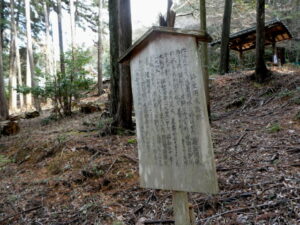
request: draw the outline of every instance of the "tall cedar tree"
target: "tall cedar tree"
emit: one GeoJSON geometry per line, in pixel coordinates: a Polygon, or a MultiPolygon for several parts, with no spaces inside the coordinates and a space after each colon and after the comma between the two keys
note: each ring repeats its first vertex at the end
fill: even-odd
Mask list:
{"type": "MultiPolygon", "coordinates": [[[[62,79],[66,78],[65,62],[64,49],[63,40],[62,21],[62,11],[61,0],[58,0],[57,3],[57,7],[58,25],[59,45],[60,57],[60,72],[59,79],[64,80],[62,79]]],[[[63,111],[65,116],[71,115],[71,104],[69,104],[69,99],[67,95],[67,94],[65,94],[63,97],[63,103],[64,101],[63,107],[63,111]]],[[[69,93],[68,92],[68,90],[62,90],[66,93],[69,93]]]]}
{"type": "Polygon", "coordinates": [[[102,72],[102,54],[103,50],[102,43],[102,12],[101,14],[102,8],[102,0],[98,0],[98,36],[98,56],[97,68],[98,70],[98,84],[97,82],[98,89],[98,93],[100,96],[103,92],[102,72]]]}
{"type": "MultiPolygon", "coordinates": [[[[132,96],[131,77],[130,70],[130,66],[123,64],[119,66],[120,74],[120,83],[119,90],[120,92],[118,109],[116,119],[116,125],[125,129],[133,129],[132,116],[133,103],[132,96]]],[[[130,0],[123,0],[119,2],[119,31],[118,35],[119,47],[119,56],[125,53],[127,49],[131,46],[132,42],[132,28],[131,19],[130,0]]]]}
{"type": "Polygon", "coordinates": [[[64,51],[63,40],[62,23],[62,11],[61,0],[57,0],[57,8],[58,24],[58,28],[59,42],[60,60],[60,68],[62,76],[65,76],[65,64],[64,51]]]}
{"type": "Polygon", "coordinates": [[[118,5],[119,0],[110,0],[108,1],[109,13],[109,17],[110,49],[110,53],[111,75],[111,90],[110,103],[111,101],[110,112],[113,117],[115,117],[116,116],[118,107],[119,99],[119,65],[118,61],[119,55],[119,42],[118,38],[119,26],[118,20],[119,16],[118,5]]]}
{"type": "Polygon", "coordinates": [[[224,13],[223,20],[222,35],[221,44],[221,48],[220,67],[220,74],[222,74],[222,75],[229,72],[229,42],[230,30],[232,6],[232,0],[226,0],[225,3],[224,13]]]}
{"type": "MultiPolygon", "coordinates": [[[[31,87],[33,86],[34,72],[34,67],[33,54],[32,45],[31,26],[30,7],[30,0],[25,0],[25,6],[26,22],[26,26],[27,46],[27,57],[26,76],[26,86],[31,87]]],[[[26,97],[26,104],[27,108],[31,108],[32,106],[32,96],[31,94],[27,94],[26,97]]]]}
{"type": "MultiPolygon", "coordinates": [[[[4,120],[8,118],[8,107],[6,97],[5,95],[4,82],[3,63],[2,54],[2,35],[0,35],[0,120],[4,120]]],[[[1,16],[0,14],[0,18],[2,18],[1,16]]],[[[1,14],[3,13],[1,12],[0,12],[1,14]]]]}
{"type": "Polygon", "coordinates": [[[17,73],[16,54],[16,26],[14,10],[15,8],[14,4],[14,0],[10,0],[10,7],[11,23],[11,27],[10,46],[10,52],[9,61],[10,66],[9,69],[9,73],[10,101],[10,109],[14,112],[17,108],[17,90],[16,92],[17,84],[17,73]]]}
{"type": "MultiPolygon", "coordinates": [[[[22,87],[23,85],[21,63],[21,61],[19,49],[18,30],[17,28],[19,27],[20,19],[20,10],[19,10],[21,7],[21,0],[19,0],[18,3],[18,9],[16,19],[16,28],[15,32],[16,36],[15,42],[16,52],[16,62],[17,66],[18,82],[18,87],[22,87]]],[[[19,93],[20,108],[22,109],[24,106],[24,97],[23,93],[19,93]]]]}
{"type": "Polygon", "coordinates": [[[256,81],[261,83],[265,81],[266,79],[270,74],[266,66],[264,57],[265,49],[265,29],[264,31],[265,25],[265,0],[258,0],[256,1],[257,13],[256,18],[257,22],[256,29],[256,65],[255,72],[254,76],[256,81]]]}
{"type": "Polygon", "coordinates": [[[50,40],[50,27],[49,14],[49,10],[46,0],[43,4],[45,20],[45,29],[46,47],[46,56],[45,69],[45,73],[49,75],[53,75],[52,70],[51,60],[51,56],[50,45],[51,47],[50,40]]]}

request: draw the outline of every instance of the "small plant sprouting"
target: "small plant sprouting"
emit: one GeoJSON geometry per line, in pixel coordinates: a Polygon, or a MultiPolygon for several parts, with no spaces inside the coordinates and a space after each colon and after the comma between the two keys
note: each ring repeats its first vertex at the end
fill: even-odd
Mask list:
{"type": "Polygon", "coordinates": [[[137,142],[137,140],[135,139],[128,139],[127,143],[128,141],[128,144],[136,144],[137,142]]]}
{"type": "Polygon", "coordinates": [[[279,130],[283,130],[282,129],[279,123],[275,123],[271,124],[271,125],[266,127],[267,131],[270,133],[275,133],[281,131],[279,130]]]}

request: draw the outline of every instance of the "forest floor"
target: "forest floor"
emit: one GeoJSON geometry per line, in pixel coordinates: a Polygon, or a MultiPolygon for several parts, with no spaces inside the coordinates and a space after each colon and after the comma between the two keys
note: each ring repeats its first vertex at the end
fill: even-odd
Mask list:
{"type": "MultiPolygon", "coordinates": [[[[128,224],[136,224],[138,220],[163,220],[172,219],[172,192],[139,188],[138,176],[138,160],[136,138],[134,134],[120,131],[118,135],[101,135],[109,123],[109,119],[105,119],[102,112],[85,115],[78,112],[71,117],[58,121],[53,121],[45,115],[33,119],[20,121],[21,131],[18,135],[0,138],[0,225],[19,224],[30,224],[34,225],[49,224],[55,225],[72,224],[86,225],[91,224],[115,225],[128,224]]],[[[218,195],[190,194],[190,202],[194,209],[199,224],[300,224],[300,71],[295,71],[274,69],[272,80],[262,85],[249,80],[250,72],[236,73],[223,76],[214,76],[211,85],[212,132],[220,191],[218,195]]],[[[102,98],[96,100],[102,103],[107,100],[102,98]]]]}

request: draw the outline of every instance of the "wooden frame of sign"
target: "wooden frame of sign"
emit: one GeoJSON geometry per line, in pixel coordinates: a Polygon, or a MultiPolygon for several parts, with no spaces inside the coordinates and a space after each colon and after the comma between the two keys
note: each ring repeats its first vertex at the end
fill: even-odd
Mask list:
{"type": "Polygon", "coordinates": [[[188,205],[187,192],[197,192],[214,194],[218,192],[217,179],[205,96],[201,64],[198,48],[198,41],[210,41],[209,35],[201,36],[197,31],[187,31],[171,28],[153,27],[134,44],[120,59],[121,63],[130,63],[132,80],[132,86],[136,118],[139,160],[139,167],[141,187],[168,190],[174,190],[173,202],[176,225],[186,225],[191,224],[191,220],[188,205]]]}

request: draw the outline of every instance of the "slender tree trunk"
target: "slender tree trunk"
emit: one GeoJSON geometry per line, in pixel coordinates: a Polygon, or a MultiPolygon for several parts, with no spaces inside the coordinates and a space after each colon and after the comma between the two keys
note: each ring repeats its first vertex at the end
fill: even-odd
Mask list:
{"type": "MultiPolygon", "coordinates": [[[[26,78],[26,86],[29,87],[33,87],[34,85],[34,64],[33,57],[32,44],[31,27],[30,8],[30,0],[25,0],[25,8],[26,20],[26,24],[27,44],[27,59],[26,78]]],[[[28,109],[31,109],[32,107],[32,94],[27,94],[26,97],[26,104],[28,109]]]]}
{"type": "MultiPolygon", "coordinates": [[[[71,82],[73,82],[75,78],[75,69],[76,71],[75,64],[75,50],[76,46],[75,41],[75,13],[74,0],[70,0],[70,15],[71,33],[71,43],[72,61],[71,74],[70,78],[71,82]]],[[[69,97],[69,107],[71,107],[72,99],[72,95],[70,92],[69,97]]],[[[71,112],[71,108],[69,108],[70,113],[71,112]]]]}
{"type": "MultiPolygon", "coordinates": [[[[205,42],[200,42],[200,54],[202,69],[203,78],[205,89],[205,95],[207,104],[207,108],[209,117],[210,117],[210,105],[209,86],[209,82],[208,63],[208,44],[205,42]]],[[[205,0],[200,0],[200,31],[202,35],[206,35],[207,34],[206,15],[206,5],[205,0]]]]}
{"type": "Polygon", "coordinates": [[[258,82],[263,82],[270,74],[266,66],[264,57],[265,49],[265,29],[264,31],[265,25],[265,0],[257,0],[256,5],[257,3],[257,13],[256,20],[257,18],[256,35],[256,60],[255,79],[258,82]]]}
{"type": "MultiPolygon", "coordinates": [[[[1,15],[0,19],[1,21],[5,21],[4,11],[5,9],[5,4],[4,0],[0,0],[0,17],[1,15]]],[[[4,43],[3,36],[4,28],[5,28],[3,23],[0,23],[0,28],[1,42],[2,48],[4,43]]]]}
{"type": "Polygon", "coordinates": [[[75,13],[74,0],[70,0],[70,16],[71,32],[71,40],[72,54],[73,59],[74,57],[74,51],[76,46],[75,45],[75,13]]]}
{"type": "Polygon", "coordinates": [[[51,72],[51,58],[50,47],[51,49],[50,40],[50,33],[49,16],[47,3],[46,0],[43,4],[44,9],[45,23],[45,35],[46,53],[46,63],[45,70],[46,76],[52,75],[51,72]]]}
{"type": "Polygon", "coordinates": [[[75,15],[74,0],[70,0],[70,16],[71,32],[71,44],[72,60],[72,66],[71,77],[71,81],[73,81],[74,77],[75,67],[74,69],[75,61],[75,47],[76,49],[75,42],[75,15]]]}
{"type": "Polygon", "coordinates": [[[118,21],[118,13],[119,15],[118,8],[118,4],[119,0],[109,0],[108,4],[109,8],[109,19],[110,41],[110,52],[111,74],[111,92],[110,101],[111,103],[110,112],[113,117],[115,117],[117,112],[119,100],[119,81],[120,77],[119,72],[119,65],[118,61],[119,53],[119,47],[118,38],[119,34],[118,21]]]}
{"type": "MultiPolygon", "coordinates": [[[[18,87],[24,86],[23,85],[22,73],[21,66],[21,62],[19,49],[18,32],[19,22],[20,10],[18,10],[16,21],[16,32],[15,30],[16,36],[16,61],[17,65],[18,83],[18,87]]],[[[20,104],[20,108],[23,109],[24,105],[24,97],[23,93],[19,93],[20,104]]],[[[21,0],[19,0],[19,9],[21,5],[21,0]]]]}
{"type": "MultiPolygon", "coordinates": [[[[5,93],[4,77],[3,68],[2,50],[2,35],[0,35],[0,107],[0,120],[5,120],[7,119],[9,114],[8,111],[8,107],[6,98],[5,93]]],[[[2,15],[2,12],[0,12],[1,13],[2,15]]],[[[1,15],[0,16],[1,18],[1,15]]]]}
{"type": "Polygon", "coordinates": [[[62,76],[65,76],[65,65],[64,50],[63,41],[62,24],[62,13],[61,0],[57,0],[57,6],[58,24],[58,29],[59,41],[60,59],[60,68],[62,76]]]}
{"type": "Polygon", "coordinates": [[[220,68],[220,74],[222,74],[222,75],[229,72],[229,58],[230,53],[229,44],[230,30],[232,6],[232,0],[226,0],[225,3],[224,13],[223,20],[222,36],[221,43],[221,49],[220,68]]]}
{"type": "MultiPolygon", "coordinates": [[[[18,41],[16,41],[16,59],[17,67],[18,81],[18,85],[19,87],[23,86],[22,74],[21,67],[21,63],[19,50],[18,45],[18,41]]],[[[24,97],[23,93],[19,93],[20,103],[20,108],[23,109],[24,105],[24,97]]]]}
{"type": "Polygon", "coordinates": [[[14,9],[15,8],[14,4],[14,0],[10,0],[10,7],[11,13],[10,11],[11,19],[11,31],[10,50],[10,61],[9,77],[10,97],[10,110],[13,112],[17,110],[17,90],[16,92],[17,84],[17,76],[16,65],[17,67],[16,60],[16,27],[14,9]]]}
{"type": "MultiPolygon", "coordinates": [[[[61,0],[58,0],[57,2],[57,6],[58,24],[59,44],[60,56],[60,65],[61,73],[60,78],[66,78],[65,63],[64,50],[63,41],[62,22],[62,13],[61,0]]],[[[63,110],[65,115],[70,115],[71,113],[71,104],[69,104],[69,90],[65,90],[60,90],[61,93],[63,93],[63,110]]]]}
{"type": "MultiPolygon", "coordinates": [[[[122,64],[120,67],[120,99],[116,121],[118,126],[127,129],[133,129],[132,116],[133,103],[132,96],[131,77],[130,70],[130,66],[122,64]]],[[[123,0],[119,2],[119,56],[125,53],[127,49],[131,46],[132,42],[132,28],[131,19],[130,0],[123,0]]]]}
{"type": "Polygon", "coordinates": [[[102,41],[102,12],[101,14],[102,6],[102,0],[97,0],[99,1],[98,16],[98,66],[98,84],[97,82],[98,88],[98,93],[100,96],[103,92],[102,72],[102,54],[103,50],[102,41]]]}

